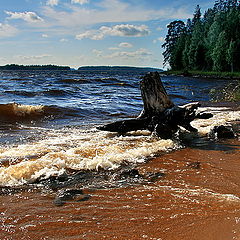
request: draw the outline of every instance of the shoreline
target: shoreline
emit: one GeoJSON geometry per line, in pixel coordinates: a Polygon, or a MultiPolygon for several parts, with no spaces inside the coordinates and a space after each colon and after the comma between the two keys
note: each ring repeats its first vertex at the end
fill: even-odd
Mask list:
{"type": "Polygon", "coordinates": [[[234,73],[228,72],[212,72],[194,71],[188,71],[180,70],[176,71],[168,70],[170,71],[165,71],[160,73],[160,76],[176,76],[187,77],[200,78],[217,79],[236,80],[240,80],[240,73],[238,72],[232,72],[234,73]]]}
{"type": "Polygon", "coordinates": [[[226,80],[230,82],[223,88],[221,92],[215,91],[213,88],[213,101],[222,102],[239,102],[240,100],[240,72],[230,73],[232,72],[212,72],[192,71],[187,71],[181,70],[177,71],[173,71],[169,70],[171,71],[167,71],[160,73],[160,77],[167,76],[173,76],[190,78],[216,80],[226,80]]]}

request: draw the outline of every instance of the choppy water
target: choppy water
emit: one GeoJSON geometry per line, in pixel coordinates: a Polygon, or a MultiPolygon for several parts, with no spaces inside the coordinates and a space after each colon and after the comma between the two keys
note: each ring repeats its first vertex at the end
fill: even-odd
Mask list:
{"type": "MultiPolygon", "coordinates": [[[[158,139],[145,131],[133,133],[124,136],[97,131],[96,126],[119,119],[137,116],[143,107],[139,87],[139,81],[145,72],[88,72],[68,71],[64,72],[34,71],[2,71],[0,75],[1,102],[0,111],[0,186],[15,186],[52,176],[56,176],[68,171],[76,171],[84,169],[114,169],[123,164],[131,164],[142,163],[147,159],[160,153],[184,147],[176,140],[166,140],[158,139]]],[[[162,78],[165,88],[175,104],[179,105],[195,101],[209,102],[210,98],[210,89],[215,88],[222,88],[227,82],[223,80],[197,79],[167,76],[162,78]]],[[[204,110],[214,112],[214,118],[207,120],[196,121],[192,124],[199,129],[200,135],[206,135],[213,126],[240,119],[240,112],[224,108],[208,108],[204,110]]]]}

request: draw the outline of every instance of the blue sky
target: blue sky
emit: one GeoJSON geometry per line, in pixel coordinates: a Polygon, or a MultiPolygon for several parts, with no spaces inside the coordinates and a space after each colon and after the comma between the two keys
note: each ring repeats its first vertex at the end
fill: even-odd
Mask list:
{"type": "Polygon", "coordinates": [[[146,66],[162,68],[163,59],[161,46],[167,31],[166,25],[173,20],[178,19],[186,20],[187,18],[191,18],[197,3],[201,6],[203,12],[208,8],[213,6],[214,1],[202,0],[176,0],[172,1],[166,0],[1,0],[0,9],[0,65],[12,63],[28,65],[35,64],[48,64],[67,65],[76,68],[80,66],[93,65],[113,65],[136,66],[146,66]]]}

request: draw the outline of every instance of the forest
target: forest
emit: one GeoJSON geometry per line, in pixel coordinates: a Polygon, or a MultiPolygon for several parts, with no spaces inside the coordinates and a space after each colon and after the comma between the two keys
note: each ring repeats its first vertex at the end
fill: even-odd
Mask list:
{"type": "Polygon", "coordinates": [[[15,64],[8,64],[4,66],[0,66],[0,70],[70,70],[70,67],[66,66],[47,65],[27,65],[27,66],[15,64]]]}
{"type": "Polygon", "coordinates": [[[232,72],[240,72],[240,3],[236,0],[216,0],[213,7],[209,9],[202,14],[200,6],[197,5],[192,19],[189,19],[185,22],[178,20],[173,21],[167,25],[168,32],[165,38],[165,42],[162,46],[164,50],[163,54],[165,66],[169,65],[171,70],[179,70],[190,71],[194,70],[201,71],[232,72]]]}

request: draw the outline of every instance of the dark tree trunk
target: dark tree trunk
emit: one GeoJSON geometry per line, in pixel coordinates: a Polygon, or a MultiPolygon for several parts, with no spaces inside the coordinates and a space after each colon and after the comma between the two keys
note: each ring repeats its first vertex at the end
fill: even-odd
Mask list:
{"type": "Polygon", "coordinates": [[[143,101],[143,109],[139,116],[134,119],[130,119],[119,121],[112,123],[96,128],[104,131],[117,132],[123,134],[131,131],[142,130],[146,129],[150,131],[154,132],[160,137],[164,139],[172,138],[173,134],[177,132],[180,126],[184,127],[186,130],[195,132],[198,130],[191,126],[190,122],[197,118],[201,118],[204,119],[212,117],[212,114],[204,113],[197,113],[197,108],[201,105],[198,103],[191,103],[181,107],[175,106],[168,96],[159,76],[158,72],[152,72],[154,73],[149,73],[144,76],[140,83],[141,89],[141,93],[143,101]]]}
{"type": "Polygon", "coordinates": [[[158,72],[152,72],[150,73],[145,75],[141,82],[140,81],[141,94],[144,106],[142,111],[139,117],[142,118],[151,116],[155,116],[161,114],[165,109],[173,107],[174,105],[170,99],[169,98],[163,85],[159,75],[158,72]]]}

